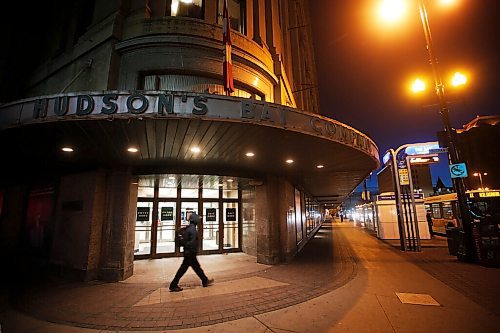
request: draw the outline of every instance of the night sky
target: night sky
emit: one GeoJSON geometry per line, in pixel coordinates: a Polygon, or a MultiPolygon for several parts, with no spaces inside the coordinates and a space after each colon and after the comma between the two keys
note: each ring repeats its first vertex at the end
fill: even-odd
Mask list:
{"type": "MultiPolygon", "coordinates": [[[[425,46],[425,41],[416,0],[408,0],[410,7],[405,19],[400,24],[384,25],[378,21],[375,10],[376,0],[347,1],[309,0],[311,8],[311,22],[313,30],[322,114],[348,124],[370,136],[378,145],[381,155],[389,148],[396,148],[403,144],[436,140],[436,132],[443,128],[432,86],[432,74],[425,46]],[[418,74],[429,76],[430,92],[426,95],[418,97],[407,92],[408,82],[418,74]]],[[[469,74],[468,84],[459,91],[446,90],[449,99],[451,126],[459,128],[478,115],[496,115],[500,113],[499,95],[500,91],[500,14],[496,0],[457,0],[455,7],[445,8],[437,6],[438,0],[429,0],[427,8],[434,42],[434,47],[443,80],[446,86],[447,76],[457,70],[466,70],[469,74]]],[[[439,167],[435,167],[434,182],[438,174],[446,183],[451,185],[445,163],[439,167]]]]}

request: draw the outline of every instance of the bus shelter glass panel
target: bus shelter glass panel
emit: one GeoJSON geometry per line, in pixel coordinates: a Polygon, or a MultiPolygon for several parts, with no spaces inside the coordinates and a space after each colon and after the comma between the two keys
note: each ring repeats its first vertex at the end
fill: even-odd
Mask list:
{"type": "Polygon", "coordinates": [[[223,202],[224,213],[223,220],[224,224],[223,247],[225,249],[239,248],[239,231],[238,222],[239,218],[238,213],[238,203],[234,202],[223,202]]]}
{"type": "Polygon", "coordinates": [[[137,211],[135,228],[135,232],[134,255],[146,255],[151,254],[151,238],[152,216],[153,202],[137,202],[137,211]]]}
{"type": "Polygon", "coordinates": [[[157,244],[156,253],[175,253],[175,232],[176,210],[176,202],[159,202],[158,207],[158,215],[157,244]]]}
{"type": "Polygon", "coordinates": [[[203,233],[202,250],[219,250],[219,202],[204,202],[203,205],[203,233]]]}

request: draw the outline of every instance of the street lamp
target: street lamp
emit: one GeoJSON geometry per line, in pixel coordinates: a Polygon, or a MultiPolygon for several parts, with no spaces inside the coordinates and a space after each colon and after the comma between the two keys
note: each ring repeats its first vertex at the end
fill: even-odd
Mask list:
{"type": "Polygon", "coordinates": [[[478,177],[479,177],[480,181],[481,190],[485,189],[484,188],[483,184],[482,175],[486,176],[488,174],[485,172],[486,173],[477,172],[473,173],[473,176],[478,177]]]}
{"type": "MultiPolygon", "coordinates": [[[[432,70],[434,81],[436,94],[438,98],[440,113],[446,136],[450,160],[452,164],[458,164],[461,160],[455,138],[455,134],[450,124],[448,104],[445,95],[444,85],[438,67],[438,62],[434,52],[432,36],[427,12],[424,0],[418,0],[418,4],[420,16],[425,38],[427,51],[432,70]]],[[[452,178],[453,183],[457,194],[457,199],[464,233],[465,259],[471,261],[478,259],[480,255],[475,248],[472,237],[472,228],[467,205],[465,189],[463,178],[452,178]]],[[[396,0],[387,0],[383,2],[388,6],[396,0]]],[[[401,10],[394,12],[400,14],[401,10]]]]}

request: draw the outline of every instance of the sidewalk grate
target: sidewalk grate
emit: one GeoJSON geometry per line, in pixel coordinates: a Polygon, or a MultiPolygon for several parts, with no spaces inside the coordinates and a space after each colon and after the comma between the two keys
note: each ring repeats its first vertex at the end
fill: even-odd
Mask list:
{"type": "Polygon", "coordinates": [[[423,305],[432,306],[441,306],[433,297],[427,294],[402,293],[395,292],[400,301],[405,304],[423,305]]]}

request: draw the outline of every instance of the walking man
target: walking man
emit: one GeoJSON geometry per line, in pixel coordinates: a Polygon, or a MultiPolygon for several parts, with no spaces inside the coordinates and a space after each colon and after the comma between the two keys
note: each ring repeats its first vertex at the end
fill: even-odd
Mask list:
{"type": "Polygon", "coordinates": [[[178,283],[189,267],[193,267],[192,268],[201,280],[203,287],[207,287],[213,284],[214,279],[210,279],[206,276],[197,259],[198,245],[198,238],[197,225],[199,220],[199,216],[195,213],[192,213],[189,218],[190,224],[187,229],[187,235],[188,235],[186,243],[184,246],[184,251],[183,253],[184,257],[183,261],[176,274],[174,278],[171,282],[169,288],[170,292],[179,292],[183,290],[183,288],[179,287],[178,283]]]}

